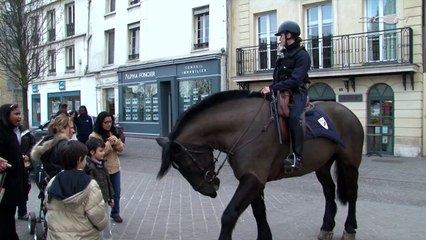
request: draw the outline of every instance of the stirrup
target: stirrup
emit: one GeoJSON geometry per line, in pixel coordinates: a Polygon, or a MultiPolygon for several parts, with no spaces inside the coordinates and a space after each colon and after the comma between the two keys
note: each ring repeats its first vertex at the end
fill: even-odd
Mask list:
{"type": "Polygon", "coordinates": [[[288,155],[284,161],[284,166],[286,173],[290,173],[294,171],[292,170],[297,170],[301,169],[302,165],[302,163],[301,158],[297,157],[295,153],[292,153],[288,155]]]}

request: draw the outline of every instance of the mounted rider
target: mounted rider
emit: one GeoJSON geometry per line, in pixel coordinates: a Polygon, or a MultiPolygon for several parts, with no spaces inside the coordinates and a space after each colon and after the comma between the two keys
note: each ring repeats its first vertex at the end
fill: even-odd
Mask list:
{"type": "Polygon", "coordinates": [[[275,36],[279,36],[280,46],[280,53],[277,59],[275,68],[273,74],[273,81],[271,85],[262,88],[261,92],[264,94],[270,94],[271,91],[278,93],[282,91],[290,91],[292,98],[292,103],[288,120],[291,139],[292,152],[288,155],[284,161],[284,166],[286,170],[299,169],[302,167],[304,136],[303,129],[301,123],[300,116],[303,112],[305,104],[307,100],[307,90],[305,84],[309,83],[308,72],[311,66],[311,60],[309,54],[301,44],[302,39],[299,37],[301,32],[299,25],[295,22],[291,21],[284,21],[279,27],[275,36]]]}

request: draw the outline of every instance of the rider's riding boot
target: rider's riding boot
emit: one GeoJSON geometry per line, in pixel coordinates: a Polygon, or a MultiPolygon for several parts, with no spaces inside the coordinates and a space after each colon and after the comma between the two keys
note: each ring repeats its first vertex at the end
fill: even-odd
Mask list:
{"type": "Polygon", "coordinates": [[[291,134],[292,148],[293,152],[289,154],[285,160],[284,161],[284,166],[286,171],[298,170],[301,169],[303,156],[302,157],[304,140],[304,135],[302,127],[299,124],[297,127],[290,130],[291,134]]]}

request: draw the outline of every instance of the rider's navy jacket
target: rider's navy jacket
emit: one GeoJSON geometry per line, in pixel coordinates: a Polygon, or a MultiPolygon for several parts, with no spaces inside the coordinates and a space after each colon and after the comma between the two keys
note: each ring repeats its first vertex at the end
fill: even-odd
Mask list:
{"type": "Polygon", "coordinates": [[[279,91],[285,89],[289,89],[293,91],[299,91],[299,89],[303,84],[306,76],[311,66],[311,62],[310,57],[307,51],[303,49],[303,50],[298,51],[300,47],[300,43],[295,42],[284,49],[282,51],[285,56],[293,53],[295,61],[294,65],[294,69],[292,69],[291,76],[287,79],[280,79],[278,71],[281,71],[284,66],[284,58],[278,58],[277,61],[273,76],[274,77],[272,85],[269,87],[274,91],[279,91]],[[296,50],[297,52],[294,54],[296,50]]]}

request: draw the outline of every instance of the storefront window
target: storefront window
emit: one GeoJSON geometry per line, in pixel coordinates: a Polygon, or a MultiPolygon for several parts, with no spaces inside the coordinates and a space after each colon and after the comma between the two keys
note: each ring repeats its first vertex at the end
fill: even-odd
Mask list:
{"type": "Polygon", "coordinates": [[[158,122],[159,120],[158,96],[157,91],[157,86],[156,82],[143,82],[136,85],[132,85],[123,87],[123,93],[125,104],[124,109],[124,121],[152,122],[158,122]]]}
{"type": "Polygon", "coordinates": [[[48,117],[49,119],[56,114],[59,110],[59,106],[61,102],[61,98],[59,97],[49,97],[48,100],[49,105],[48,106],[48,117]]]}
{"type": "Polygon", "coordinates": [[[185,111],[191,106],[199,102],[210,94],[211,94],[211,81],[207,79],[203,79],[199,80],[191,80],[179,81],[179,114],[180,114],[185,111]]]}
{"type": "Polygon", "coordinates": [[[75,110],[79,108],[81,104],[80,99],[80,91],[72,91],[70,92],[58,93],[54,93],[48,94],[48,99],[47,97],[48,105],[48,119],[49,119],[56,114],[59,110],[59,105],[62,103],[67,103],[68,107],[67,109],[68,111],[73,110],[75,110]]]}
{"type": "Polygon", "coordinates": [[[41,117],[40,94],[34,94],[36,95],[32,95],[32,108],[31,106],[32,114],[32,124],[33,126],[37,126],[40,125],[41,119],[41,117]]]}

